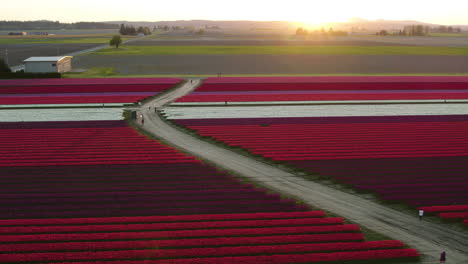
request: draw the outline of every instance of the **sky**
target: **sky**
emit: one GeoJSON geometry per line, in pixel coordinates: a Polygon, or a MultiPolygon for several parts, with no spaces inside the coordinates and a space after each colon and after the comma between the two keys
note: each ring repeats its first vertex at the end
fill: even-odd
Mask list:
{"type": "Polygon", "coordinates": [[[66,22],[89,21],[150,21],[203,19],[204,20],[246,20],[269,21],[287,21],[304,22],[313,25],[329,22],[344,22],[351,18],[357,17],[370,20],[382,19],[393,20],[416,20],[429,23],[451,25],[468,25],[468,0],[462,0],[367,0],[299,0],[278,1],[264,0],[241,0],[231,1],[209,0],[169,0],[165,1],[147,0],[77,0],[24,0],[20,1],[0,0],[0,20],[38,20],[42,19],[66,22]]]}

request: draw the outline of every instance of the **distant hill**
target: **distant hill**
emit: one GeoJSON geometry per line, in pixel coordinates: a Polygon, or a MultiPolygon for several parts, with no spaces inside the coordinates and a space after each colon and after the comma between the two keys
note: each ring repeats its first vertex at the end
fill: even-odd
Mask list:
{"type": "MultiPolygon", "coordinates": [[[[225,29],[248,30],[262,29],[263,30],[275,30],[294,31],[303,23],[299,22],[279,21],[224,21],[202,20],[154,21],[114,21],[92,22],[62,23],[57,21],[40,20],[38,21],[0,21],[0,30],[49,30],[72,29],[118,29],[120,24],[132,25],[136,27],[142,26],[151,28],[160,26],[201,28],[205,27],[225,29]]],[[[329,23],[323,26],[327,29],[331,27],[337,30],[353,31],[374,32],[384,29],[389,30],[399,30],[409,25],[421,25],[433,27],[438,27],[439,25],[410,20],[369,20],[358,18],[353,18],[348,21],[340,23],[329,23]]],[[[452,25],[452,26],[461,28],[468,31],[468,25],[452,25]]]]}
{"type": "Polygon", "coordinates": [[[180,20],[176,21],[160,21],[154,22],[142,21],[138,22],[132,21],[109,21],[104,23],[120,24],[124,24],[136,26],[145,26],[149,27],[160,26],[166,26],[193,27],[198,28],[207,26],[210,27],[217,27],[225,29],[250,29],[254,28],[275,29],[290,29],[295,28],[294,22],[282,21],[224,21],[202,20],[180,20]]]}
{"type": "MultiPolygon", "coordinates": [[[[146,26],[151,28],[156,26],[165,26],[194,27],[198,28],[207,26],[210,27],[218,27],[222,29],[295,29],[303,23],[299,22],[277,21],[223,21],[201,20],[179,20],[177,21],[159,21],[155,22],[141,21],[109,21],[104,23],[121,24],[127,24],[135,26],[146,26]]],[[[441,25],[411,20],[369,20],[358,18],[353,18],[348,21],[340,23],[329,23],[323,26],[326,28],[331,28],[349,31],[360,29],[358,30],[373,32],[384,29],[389,30],[399,30],[409,25],[421,25],[433,27],[437,27],[441,25]]],[[[452,25],[458,27],[468,31],[468,25],[452,25]]]]}

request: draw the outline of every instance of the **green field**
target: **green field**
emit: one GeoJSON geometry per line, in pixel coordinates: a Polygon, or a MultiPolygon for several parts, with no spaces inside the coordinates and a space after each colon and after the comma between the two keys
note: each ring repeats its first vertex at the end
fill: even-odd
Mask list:
{"type": "Polygon", "coordinates": [[[259,45],[251,46],[133,46],[129,45],[116,49],[111,47],[92,53],[99,55],[156,55],[201,54],[304,54],[327,55],[441,55],[464,56],[468,55],[468,47],[439,47],[417,46],[257,46],[259,45]]]}
{"type": "MultiPolygon", "coordinates": [[[[112,37],[112,35],[107,36],[101,36],[95,37],[91,36],[83,37],[59,37],[53,36],[55,37],[0,37],[0,44],[104,44],[108,43],[112,37]]],[[[123,41],[130,39],[131,38],[122,38],[123,41]]]]}
{"type": "Polygon", "coordinates": [[[429,37],[430,36],[435,37],[468,37],[468,34],[460,33],[430,33],[429,37]]]}
{"type": "MultiPolygon", "coordinates": [[[[62,75],[62,78],[135,78],[148,78],[152,77],[154,78],[163,77],[186,78],[200,78],[217,77],[217,74],[140,74],[136,75],[119,73],[114,67],[95,67],[87,70],[87,71],[79,73],[66,73],[62,75]]],[[[436,74],[420,73],[416,74],[394,73],[382,73],[374,74],[358,73],[340,74],[335,74],[223,74],[222,77],[292,77],[337,76],[468,76],[468,73],[464,74],[436,74]]]]}

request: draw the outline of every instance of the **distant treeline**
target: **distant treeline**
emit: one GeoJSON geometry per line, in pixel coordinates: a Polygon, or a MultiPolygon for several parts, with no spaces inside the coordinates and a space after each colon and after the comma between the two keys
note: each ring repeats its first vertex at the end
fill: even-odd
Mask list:
{"type": "Polygon", "coordinates": [[[334,28],[328,28],[330,29],[326,30],[323,28],[319,30],[311,31],[302,28],[298,28],[296,31],[296,35],[299,36],[309,36],[307,35],[314,36],[347,36],[348,34],[347,32],[343,31],[336,31],[332,29],[334,28]]]}
{"type": "Polygon", "coordinates": [[[432,28],[426,25],[407,25],[409,26],[405,26],[403,30],[396,31],[390,32],[386,30],[382,30],[376,33],[376,35],[387,36],[387,35],[410,36],[426,36],[430,34],[431,33],[461,33],[462,29],[458,27],[446,26],[432,27],[432,28]]]}
{"type": "Polygon", "coordinates": [[[119,33],[122,35],[135,35],[139,34],[150,35],[152,34],[152,32],[148,27],[144,27],[140,26],[141,27],[136,28],[133,26],[122,24],[120,26],[119,33]]]}
{"type": "Polygon", "coordinates": [[[66,23],[61,23],[58,21],[38,20],[40,21],[0,21],[0,30],[60,30],[64,29],[69,30],[76,30],[99,29],[116,29],[120,28],[118,24],[112,24],[96,22],[88,22],[66,23]]]}

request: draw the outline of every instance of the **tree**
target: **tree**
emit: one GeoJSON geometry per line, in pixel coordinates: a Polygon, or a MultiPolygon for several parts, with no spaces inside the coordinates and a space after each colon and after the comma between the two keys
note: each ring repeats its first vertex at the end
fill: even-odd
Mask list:
{"type": "Polygon", "coordinates": [[[126,35],[127,33],[126,28],[124,24],[121,24],[119,32],[121,35],[126,35]]]}
{"type": "Polygon", "coordinates": [[[120,44],[121,46],[122,40],[120,36],[121,35],[116,35],[110,40],[110,44],[111,46],[115,46],[117,49],[119,46],[120,44]]]}
{"type": "Polygon", "coordinates": [[[1,57],[0,59],[0,73],[11,72],[10,68],[9,67],[1,57]]]}

